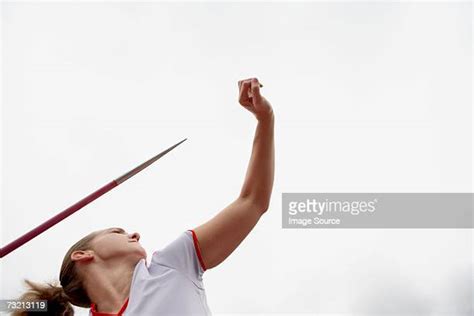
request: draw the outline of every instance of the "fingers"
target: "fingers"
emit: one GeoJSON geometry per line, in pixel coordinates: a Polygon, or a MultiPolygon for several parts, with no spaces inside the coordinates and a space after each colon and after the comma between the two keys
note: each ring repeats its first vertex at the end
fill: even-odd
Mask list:
{"type": "MultiPolygon", "coordinates": [[[[247,79],[238,81],[238,86],[240,90],[241,84],[242,82],[247,81],[252,79],[254,78],[249,78],[247,79]]],[[[263,84],[259,83],[259,87],[262,88],[263,86],[263,84]]],[[[258,80],[256,77],[255,80],[256,78],[258,82],[258,80]]]]}
{"type": "Polygon", "coordinates": [[[261,101],[260,87],[264,86],[259,83],[257,78],[249,78],[242,80],[238,81],[239,91],[239,103],[246,107],[253,107],[261,101]]]}
{"type": "Polygon", "coordinates": [[[260,89],[260,84],[258,83],[258,79],[254,78],[251,81],[251,92],[252,96],[257,102],[257,103],[261,100],[260,89]]]}
{"type": "Polygon", "coordinates": [[[245,106],[252,106],[252,103],[249,97],[248,92],[252,82],[244,80],[239,82],[240,87],[239,98],[239,103],[245,106]]]}

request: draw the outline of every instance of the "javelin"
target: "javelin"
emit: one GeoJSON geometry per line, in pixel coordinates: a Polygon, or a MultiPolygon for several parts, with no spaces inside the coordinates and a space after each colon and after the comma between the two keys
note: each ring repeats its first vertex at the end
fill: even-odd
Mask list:
{"type": "Polygon", "coordinates": [[[131,170],[120,177],[114,180],[92,193],[73,205],[56,215],[42,224],[33,229],[27,233],[8,244],[4,247],[0,249],[0,258],[2,258],[8,254],[32,239],[69,216],[112,189],[138,173],[150,165],[176,147],[187,139],[187,138],[174,145],[131,170]]]}

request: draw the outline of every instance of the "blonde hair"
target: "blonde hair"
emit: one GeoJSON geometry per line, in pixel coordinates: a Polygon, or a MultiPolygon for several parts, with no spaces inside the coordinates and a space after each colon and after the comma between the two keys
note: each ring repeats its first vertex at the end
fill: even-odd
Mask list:
{"type": "MultiPolygon", "coordinates": [[[[59,282],[48,282],[43,285],[24,279],[29,288],[24,294],[20,296],[19,300],[25,301],[44,300],[48,300],[47,311],[47,315],[56,315],[65,316],[74,315],[73,305],[80,307],[89,308],[92,304],[84,287],[82,278],[78,273],[75,263],[71,258],[71,255],[74,251],[91,249],[91,242],[101,231],[97,231],[89,234],[74,244],[67,252],[64,257],[61,268],[59,278],[59,282]]],[[[12,313],[13,316],[26,316],[33,312],[19,310],[12,313]]]]}

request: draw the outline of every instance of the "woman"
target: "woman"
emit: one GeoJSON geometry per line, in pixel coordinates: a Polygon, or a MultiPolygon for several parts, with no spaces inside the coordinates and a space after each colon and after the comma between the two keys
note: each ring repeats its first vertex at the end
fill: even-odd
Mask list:
{"type": "MultiPolygon", "coordinates": [[[[19,299],[25,300],[48,299],[48,315],[74,315],[73,305],[90,308],[89,315],[210,315],[202,279],[203,272],[218,265],[230,255],[250,232],[268,208],[272,190],[274,175],[274,116],[272,106],[260,93],[260,84],[256,78],[238,81],[239,91],[239,103],[255,115],[258,122],[254,139],[251,157],[242,189],[239,196],[230,204],[210,220],[191,230],[184,231],[172,242],[163,249],[154,252],[148,266],[146,252],[139,243],[139,233],[128,234],[121,228],[111,228],[93,232],[74,244],[65,255],[59,276],[60,286],[51,283],[41,285],[25,280],[31,289],[19,299]]],[[[27,312],[17,312],[12,315],[27,315],[27,312]]]]}

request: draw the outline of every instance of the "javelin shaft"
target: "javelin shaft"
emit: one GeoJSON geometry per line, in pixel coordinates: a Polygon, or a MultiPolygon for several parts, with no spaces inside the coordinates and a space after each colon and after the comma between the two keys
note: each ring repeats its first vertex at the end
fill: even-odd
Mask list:
{"type": "Polygon", "coordinates": [[[96,199],[114,188],[141,171],[163,156],[187,139],[185,139],[143,163],[120,177],[110,182],[66,209],[30,231],[2,248],[0,248],[0,258],[2,258],[8,254],[45,231],[85,206],[96,199]]]}
{"type": "Polygon", "coordinates": [[[21,246],[35,237],[64,219],[85,206],[99,197],[112,189],[118,185],[115,180],[114,180],[104,186],[86,197],[63,211],[48,220],[12,242],[8,244],[0,250],[0,257],[2,258],[17,248],[21,246]]]}

